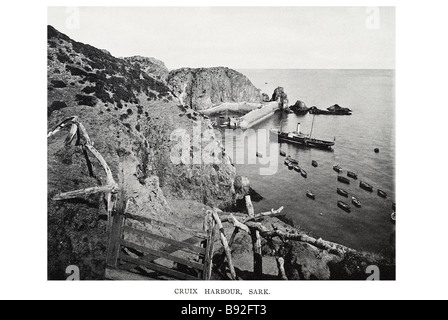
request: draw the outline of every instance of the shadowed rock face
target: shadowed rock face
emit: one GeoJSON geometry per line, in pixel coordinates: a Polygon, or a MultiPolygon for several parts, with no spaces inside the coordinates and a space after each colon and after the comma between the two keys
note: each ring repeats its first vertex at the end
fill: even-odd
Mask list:
{"type": "Polygon", "coordinates": [[[258,103],[262,101],[260,90],[255,87],[246,76],[234,70],[223,67],[217,67],[213,68],[204,68],[196,69],[184,68],[176,70],[170,72],[168,78],[168,84],[172,90],[175,96],[179,99],[181,104],[187,105],[197,110],[205,110],[224,102],[254,102],[258,103]]]}

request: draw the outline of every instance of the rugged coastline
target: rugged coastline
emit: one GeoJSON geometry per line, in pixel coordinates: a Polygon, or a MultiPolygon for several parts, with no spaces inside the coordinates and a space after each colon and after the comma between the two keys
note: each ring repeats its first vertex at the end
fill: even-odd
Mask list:
{"type": "MultiPolygon", "coordinates": [[[[220,103],[262,103],[263,97],[244,75],[227,68],[168,70],[162,62],[153,58],[136,57],[119,59],[104,51],[75,41],[48,26],[48,130],[52,129],[65,118],[75,115],[84,123],[97,149],[101,151],[116,178],[133,200],[129,209],[133,214],[150,217],[191,228],[201,229],[205,211],[215,208],[225,210],[234,205],[236,200],[246,194],[249,186],[236,183],[238,175],[223,147],[213,136],[201,140],[201,145],[193,147],[187,161],[175,166],[170,159],[173,149],[172,132],[180,128],[190,133],[200,122],[203,132],[211,127],[211,121],[196,111],[207,110],[220,103]],[[221,165],[195,164],[193,160],[195,148],[203,150],[214,140],[221,160],[221,165]]],[[[65,145],[62,138],[48,141],[48,279],[64,279],[65,266],[75,264],[80,266],[82,279],[103,279],[108,235],[107,222],[104,218],[106,209],[103,197],[97,194],[62,202],[54,201],[53,196],[57,193],[105,183],[105,177],[94,162],[93,175],[89,172],[82,149],[72,145],[65,145]]],[[[306,243],[277,241],[273,243],[262,242],[264,265],[263,273],[266,279],[277,279],[276,255],[280,252],[285,258],[285,269],[289,279],[367,279],[366,268],[370,265],[379,265],[385,280],[395,278],[393,263],[382,257],[363,253],[352,253],[341,257],[306,243]]],[[[249,235],[238,235],[232,253],[239,277],[251,280],[253,272],[251,242],[249,235]]],[[[268,229],[274,224],[279,230],[304,232],[271,216],[261,222],[268,229]]],[[[274,93],[273,100],[287,105],[287,96],[281,89],[274,93]]],[[[163,234],[176,239],[176,233],[164,230],[163,234]]],[[[216,280],[227,276],[217,271],[213,275],[216,280]]],[[[232,226],[226,223],[225,228],[228,235],[232,233],[232,226]]],[[[217,241],[216,260],[222,255],[217,241]]]]}

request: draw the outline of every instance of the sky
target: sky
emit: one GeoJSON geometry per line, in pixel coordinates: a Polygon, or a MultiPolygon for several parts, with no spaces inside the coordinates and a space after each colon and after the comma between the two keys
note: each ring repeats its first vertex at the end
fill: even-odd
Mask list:
{"type": "Polygon", "coordinates": [[[116,57],[124,57],[137,55],[156,58],[164,61],[168,68],[225,66],[236,69],[395,69],[395,9],[391,7],[48,7],[48,23],[75,40],[106,50],[116,57]]]}

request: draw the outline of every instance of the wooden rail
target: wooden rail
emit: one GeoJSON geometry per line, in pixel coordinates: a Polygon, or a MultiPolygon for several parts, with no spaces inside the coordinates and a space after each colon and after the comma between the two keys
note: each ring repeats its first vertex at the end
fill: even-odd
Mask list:
{"type": "Polygon", "coordinates": [[[136,270],[147,269],[157,274],[158,278],[163,277],[170,279],[189,280],[209,280],[212,272],[213,244],[216,233],[214,223],[210,225],[206,233],[178,226],[151,218],[138,216],[126,213],[124,198],[121,194],[112,223],[107,258],[106,278],[114,280],[137,280],[150,279],[147,272],[142,274],[136,270]],[[180,241],[156,234],[150,231],[138,229],[124,224],[128,220],[137,221],[167,228],[177,233],[186,235],[187,239],[180,241]],[[131,240],[133,235],[157,245],[149,247],[144,245],[140,240],[138,244],[131,240]],[[170,261],[174,264],[171,268],[156,262],[160,259],[170,261]],[[193,258],[191,260],[174,254],[180,252],[193,258]],[[130,256],[130,252],[136,253],[130,256]]]}

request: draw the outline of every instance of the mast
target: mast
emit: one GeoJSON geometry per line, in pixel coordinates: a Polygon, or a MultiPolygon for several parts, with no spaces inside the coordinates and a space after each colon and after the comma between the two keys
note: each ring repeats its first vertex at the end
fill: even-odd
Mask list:
{"type": "Polygon", "coordinates": [[[315,116],[314,114],[313,117],[312,125],[309,137],[311,138],[312,133],[314,124],[315,116]]]}

